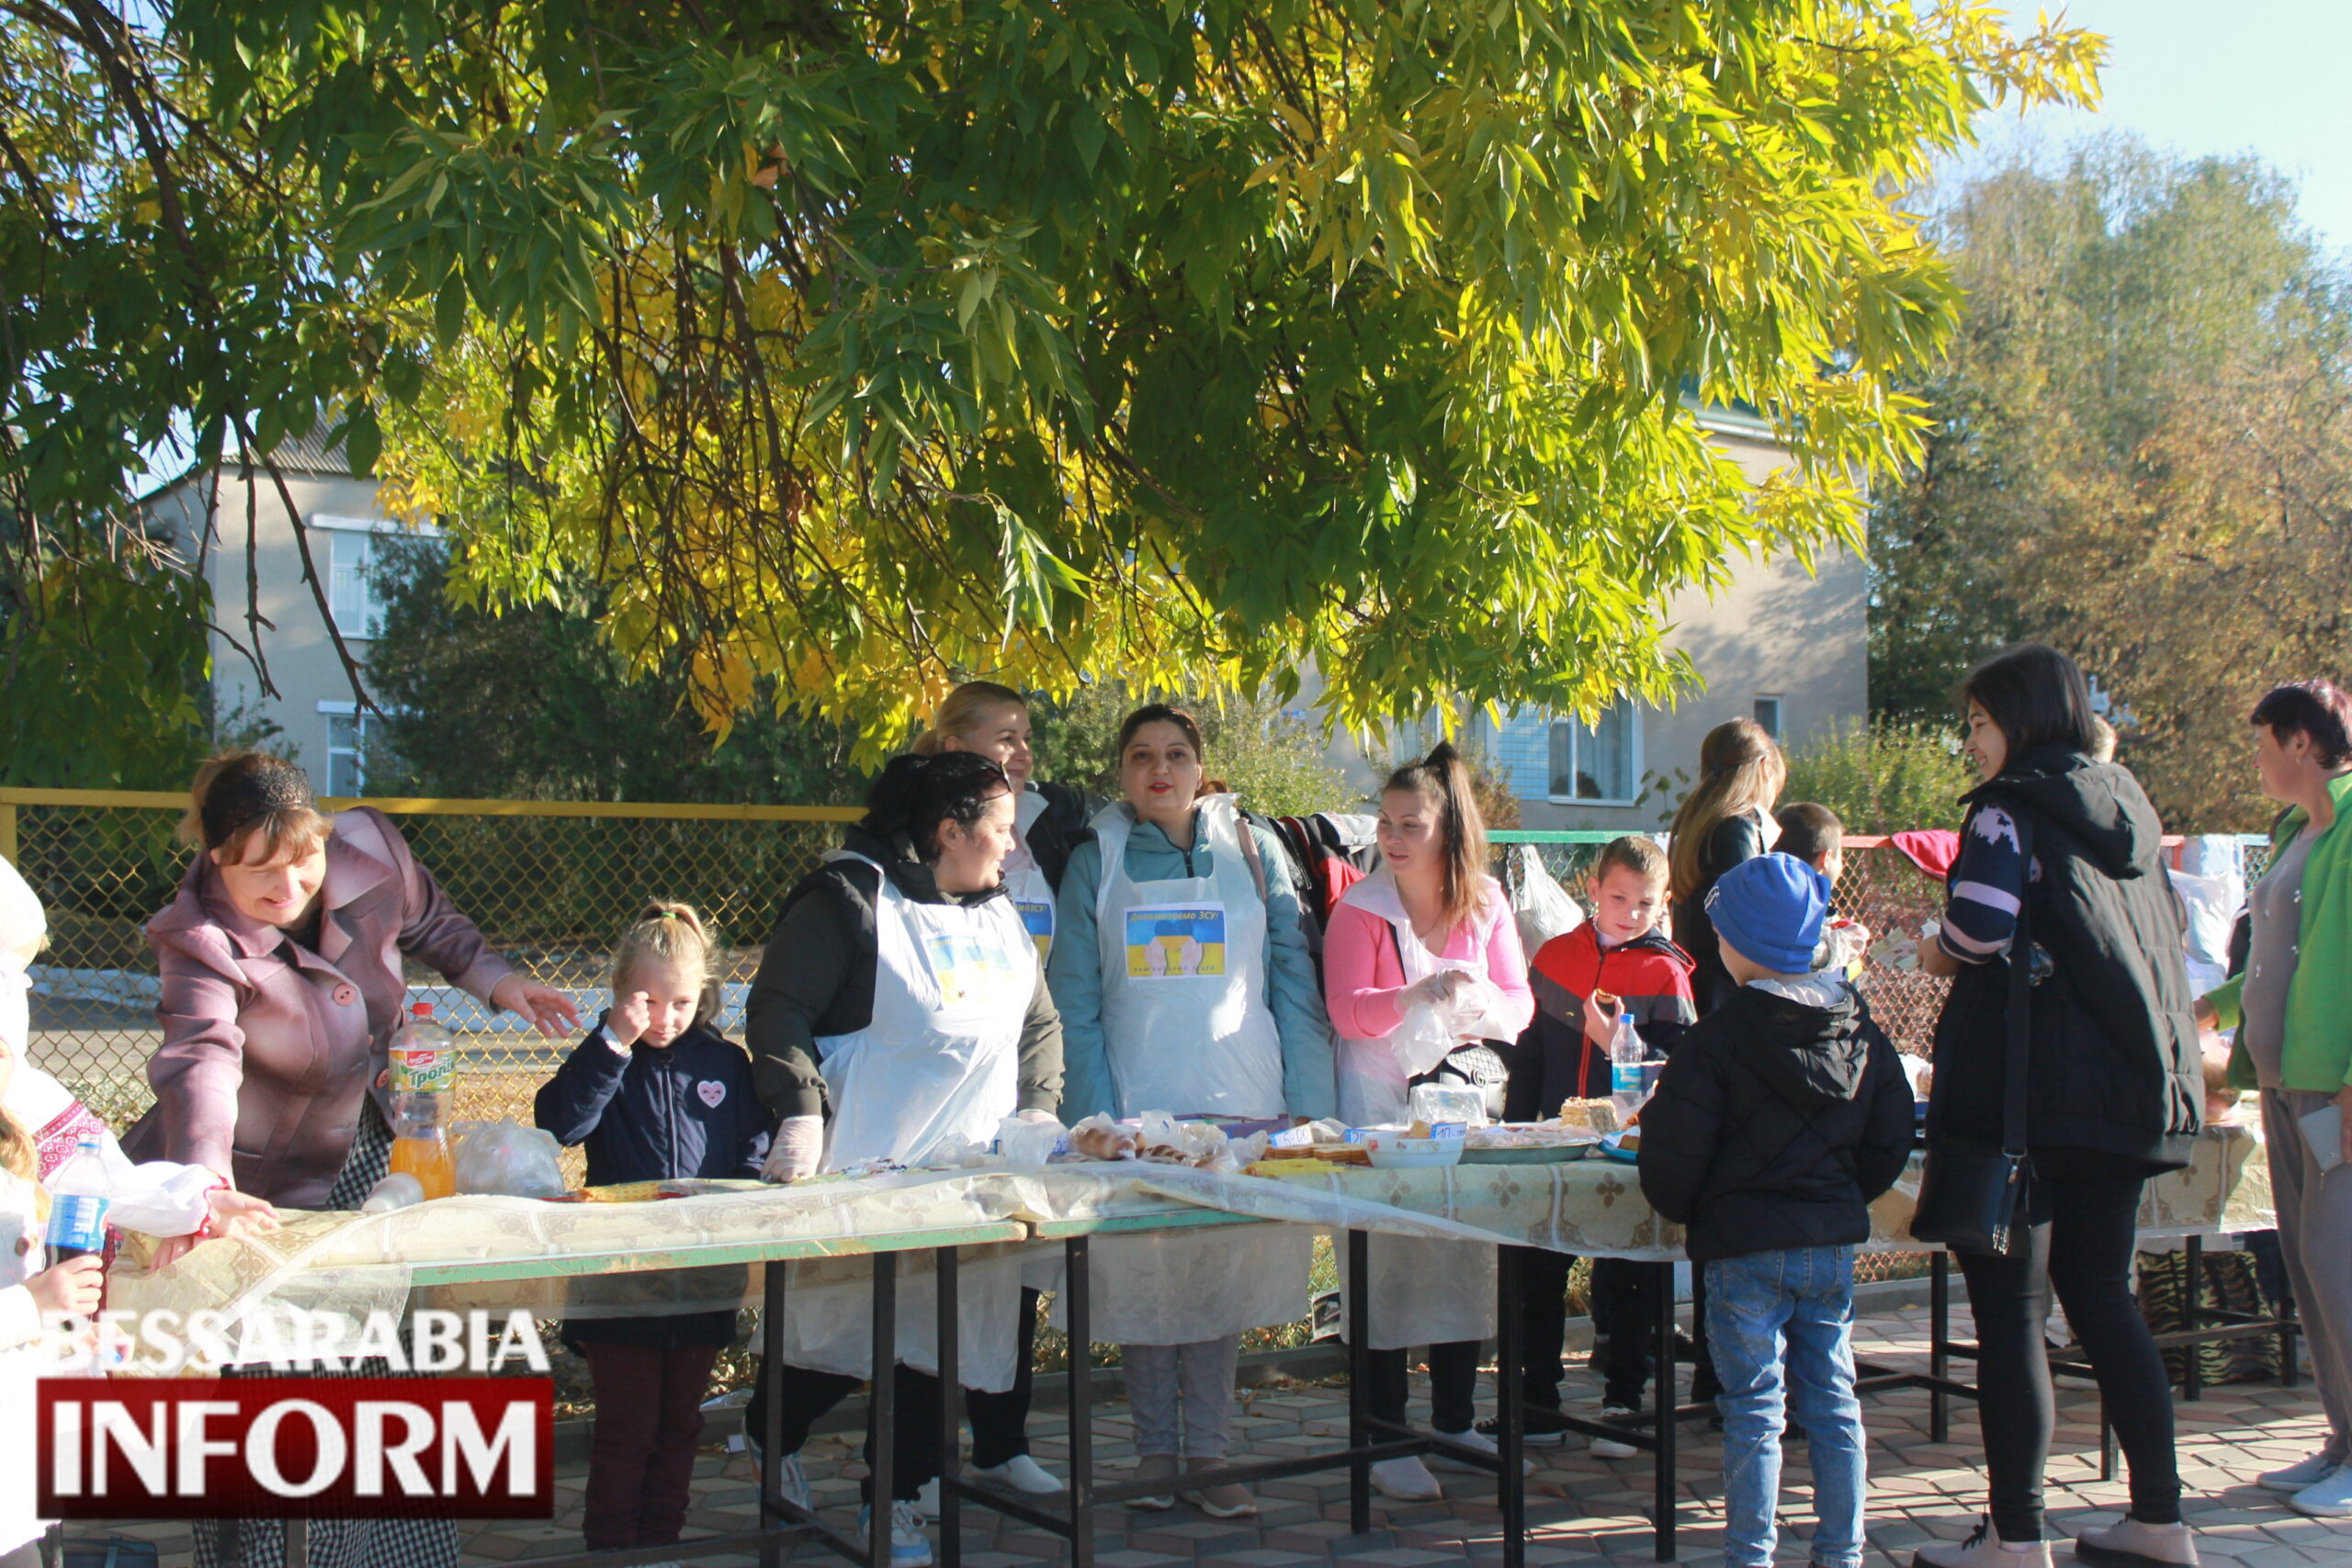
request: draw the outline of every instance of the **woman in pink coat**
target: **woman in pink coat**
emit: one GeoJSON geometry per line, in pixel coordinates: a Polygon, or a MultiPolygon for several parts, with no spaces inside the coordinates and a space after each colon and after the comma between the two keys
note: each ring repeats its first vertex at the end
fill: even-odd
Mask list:
{"type": "Polygon", "coordinates": [[[162,976],[158,1014],[165,1038],[147,1066],[158,1103],[123,1139],[130,1156],[209,1167],[241,1190],[289,1208],[356,1208],[385,1169],[390,1135],[368,1089],[386,1065],[390,1039],[408,1010],[403,959],[415,958],[490,1007],[525,1013],[546,1033],[578,1027],[577,1012],[563,992],[530,981],[490,950],[478,927],[453,907],[386,817],[368,807],[322,816],[300,767],[262,753],[217,758],[198,772],[183,835],[198,845],[175,898],[147,928],[162,976]]]}
{"type": "MultiPolygon", "coordinates": [[[[1424,761],[1391,775],[1382,796],[1377,828],[1383,865],[1347,891],[1333,911],[1324,942],[1326,1002],[1337,1035],[1340,1117],[1353,1127],[1405,1122],[1413,1083],[1474,1088],[1487,1098],[1488,1117],[1500,1118],[1505,1070],[1493,1042],[1515,1042],[1533,1015],[1527,964],[1506,898],[1485,871],[1488,843],[1467,770],[1450,745],[1440,744],[1424,761]]],[[[1492,1249],[1465,1244],[1374,1237],[1371,1248],[1372,1416],[1402,1427],[1406,1405],[1406,1347],[1429,1345],[1433,1433],[1450,1444],[1493,1454],[1497,1444],[1473,1423],[1480,1341],[1494,1332],[1496,1274],[1492,1249]]],[[[1374,1464],[1372,1480],[1384,1494],[1401,1500],[1435,1499],[1442,1489],[1419,1457],[1408,1456],[1374,1464]]],[[[1444,1458],[1440,1466],[1472,1468],[1444,1458]]]]}

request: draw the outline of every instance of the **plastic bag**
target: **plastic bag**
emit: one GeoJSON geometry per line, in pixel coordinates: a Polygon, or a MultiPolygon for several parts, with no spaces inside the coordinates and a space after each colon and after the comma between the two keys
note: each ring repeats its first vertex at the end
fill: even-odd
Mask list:
{"type": "Polygon", "coordinates": [[[457,1190],[460,1193],[548,1199],[564,1197],[567,1189],[560,1166],[560,1146],[551,1134],[507,1121],[459,1122],[453,1130],[457,1190]]]}
{"type": "Polygon", "coordinates": [[[1488,1120],[1487,1098],[1479,1089],[1466,1085],[1432,1082],[1412,1086],[1408,1105],[1412,1119],[1433,1126],[1441,1124],[1458,1124],[1467,1127],[1484,1126],[1488,1120]]]}
{"type": "Polygon", "coordinates": [[[1013,1169],[1043,1168],[1054,1154],[1067,1146],[1070,1130],[1053,1118],[1034,1119],[1015,1114],[1000,1120],[994,1145],[1002,1165],[1013,1169]]]}
{"type": "Polygon", "coordinates": [[[1475,1026],[1499,999],[1495,987],[1482,976],[1458,969],[1445,972],[1456,977],[1451,988],[1435,1001],[1415,1001],[1406,1005],[1398,1029],[1387,1038],[1393,1055],[1408,1079],[1431,1071],[1465,1040],[1477,1038],[1475,1026]]]}
{"type": "Polygon", "coordinates": [[[393,1173],[380,1179],[368,1192],[359,1210],[364,1213],[386,1213],[416,1205],[424,1201],[423,1186],[414,1176],[405,1173],[393,1173]]]}
{"type": "Polygon", "coordinates": [[[1544,867],[1537,845],[1521,843],[1506,864],[1510,904],[1525,953],[1531,959],[1546,941],[1578,928],[1586,919],[1583,910],[1544,867]]]}

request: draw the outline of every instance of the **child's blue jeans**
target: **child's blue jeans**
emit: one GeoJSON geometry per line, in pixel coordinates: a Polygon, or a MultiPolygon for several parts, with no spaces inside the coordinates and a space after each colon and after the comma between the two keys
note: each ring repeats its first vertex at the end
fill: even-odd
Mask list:
{"type": "Polygon", "coordinates": [[[1865,1456],[1851,1347],[1853,1247],[1819,1247],[1758,1253],[1705,1264],[1709,1346],[1723,1389],[1726,1533],[1724,1568],[1769,1568],[1773,1561],[1784,1407],[1790,1407],[1807,1437],[1817,1523],[1809,1558],[1825,1568],[1860,1568],[1864,1551],[1865,1456]]]}

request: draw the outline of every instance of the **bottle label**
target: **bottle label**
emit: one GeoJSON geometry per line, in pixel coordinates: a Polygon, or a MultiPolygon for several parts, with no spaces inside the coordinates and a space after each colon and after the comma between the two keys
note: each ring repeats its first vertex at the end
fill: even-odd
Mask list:
{"type": "Polygon", "coordinates": [[[447,1090],[453,1087],[456,1066],[456,1053],[451,1050],[406,1047],[394,1047],[390,1054],[390,1089],[396,1093],[447,1090]]]}
{"type": "Polygon", "coordinates": [[[104,1220],[109,1202],[105,1197],[83,1194],[54,1197],[46,1237],[50,1246],[89,1253],[100,1252],[104,1246],[104,1220]]]}
{"type": "Polygon", "coordinates": [[[1644,1065],[1639,1061],[1616,1060],[1611,1063],[1611,1090],[1617,1094],[1639,1094],[1645,1087],[1644,1065]]]}

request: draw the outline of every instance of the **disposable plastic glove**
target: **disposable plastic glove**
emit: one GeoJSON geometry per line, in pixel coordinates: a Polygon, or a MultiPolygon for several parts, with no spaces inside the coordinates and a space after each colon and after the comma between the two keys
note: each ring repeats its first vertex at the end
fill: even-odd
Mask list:
{"type": "Polygon", "coordinates": [[[1409,1010],[1417,1006],[1443,1009],[1449,1007],[1471,977],[1460,969],[1440,969],[1406,987],[1398,996],[1399,1010],[1409,1010]]]}
{"type": "Polygon", "coordinates": [[[761,1173],[764,1181],[787,1184],[817,1174],[822,1156],[823,1123],[820,1116],[791,1116],[782,1120],[761,1173]]]}

